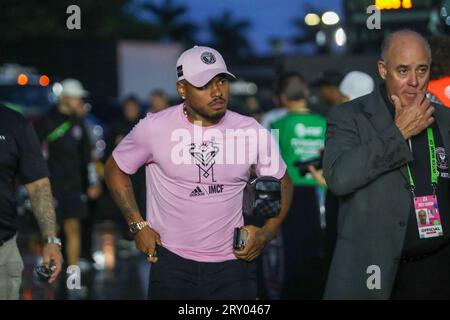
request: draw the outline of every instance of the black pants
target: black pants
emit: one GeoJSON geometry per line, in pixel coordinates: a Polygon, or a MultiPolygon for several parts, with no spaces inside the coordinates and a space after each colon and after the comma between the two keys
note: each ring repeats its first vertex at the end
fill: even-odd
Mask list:
{"type": "Polygon", "coordinates": [[[281,295],[281,299],[285,300],[298,299],[313,299],[318,300],[322,298],[324,288],[326,280],[325,266],[326,266],[325,260],[321,255],[323,248],[323,234],[320,227],[320,212],[315,187],[297,187],[294,188],[294,194],[290,210],[282,226],[284,253],[284,264],[285,268],[284,279],[284,283],[281,295]]]}
{"type": "Polygon", "coordinates": [[[158,262],[152,265],[148,298],[158,300],[164,299],[179,300],[204,299],[217,300],[222,299],[226,300],[239,299],[257,299],[256,265],[253,261],[249,263],[242,260],[233,260],[217,263],[198,262],[185,259],[175,254],[164,248],[157,246],[158,262]]]}
{"type": "Polygon", "coordinates": [[[400,263],[393,291],[390,298],[396,300],[403,299],[407,300],[418,299],[450,299],[450,245],[447,246],[435,254],[431,256],[418,261],[410,262],[404,261],[400,263]]]}

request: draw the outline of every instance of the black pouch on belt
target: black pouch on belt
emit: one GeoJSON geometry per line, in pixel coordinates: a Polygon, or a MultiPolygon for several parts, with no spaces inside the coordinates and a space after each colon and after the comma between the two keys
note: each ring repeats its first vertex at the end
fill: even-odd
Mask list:
{"type": "Polygon", "coordinates": [[[263,176],[249,180],[244,190],[243,205],[243,213],[246,215],[261,217],[265,218],[265,219],[274,217],[278,215],[281,207],[281,184],[279,180],[275,178],[267,176],[263,176]]]}

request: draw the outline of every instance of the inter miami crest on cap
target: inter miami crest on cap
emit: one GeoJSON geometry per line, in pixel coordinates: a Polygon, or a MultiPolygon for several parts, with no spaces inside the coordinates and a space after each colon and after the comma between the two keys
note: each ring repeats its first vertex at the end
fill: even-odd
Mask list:
{"type": "Polygon", "coordinates": [[[213,78],[217,75],[223,73],[227,74],[234,78],[234,75],[229,72],[227,68],[224,60],[220,53],[214,49],[208,47],[194,46],[194,47],[183,52],[178,59],[176,65],[176,73],[178,81],[185,80],[195,87],[199,88],[204,86],[213,78]]]}
{"type": "Polygon", "coordinates": [[[210,64],[214,64],[216,61],[216,59],[213,53],[206,51],[201,54],[201,59],[204,63],[209,65],[210,64]]]}

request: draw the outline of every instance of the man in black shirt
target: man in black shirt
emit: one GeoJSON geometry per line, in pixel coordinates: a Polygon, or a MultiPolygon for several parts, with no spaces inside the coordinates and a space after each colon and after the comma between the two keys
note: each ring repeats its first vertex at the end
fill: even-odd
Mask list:
{"type": "Polygon", "coordinates": [[[63,89],[57,109],[48,114],[36,127],[38,135],[43,144],[43,148],[47,154],[47,160],[51,176],[52,189],[56,200],[56,210],[58,222],[62,224],[66,238],[66,253],[68,265],[78,265],[81,248],[81,230],[80,221],[87,216],[87,198],[96,192],[98,180],[95,171],[95,167],[92,162],[90,142],[83,119],[77,115],[78,111],[84,104],[83,99],[87,94],[80,82],[74,79],[67,79],[62,82],[63,89]]]}
{"type": "Polygon", "coordinates": [[[410,30],[402,30],[389,35],[383,44],[381,57],[378,63],[378,71],[384,83],[372,93],[335,108],[328,117],[326,145],[324,156],[324,175],[329,189],[341,198],[338,219],[338,238],[328,279],[325,298],[332,299],[371,299],[450,298],[450,216],[448,156],[450,149],[450,110],[438,104],[432,105],[425,95],[430,73],[431,53],[427,41],[419,34],[410,30]],[[426,210],[426,225],[421,225],[419,212],[426,210]]]}
{"type": "Polygon", "coordinates": [[[0,299],[18,299],[23,267],[23,262],[16,244],[17,222],[16,201],[15,197],[16,187],[16,178],[20,178],[20,182],[26,186],[33,210],[39,225],[44,239],[43,256],[44,264],[48,265],[52,260],[54,264],[54,270],[49,282],[53,283],[61,270],[62,260],[60,249],[61,242],[56,236],[56,226],[51,189],[48,177],[48,171],[40,149],[39,142],[33,128],[22,115],[5,107],[0,105],[0,299]]]}

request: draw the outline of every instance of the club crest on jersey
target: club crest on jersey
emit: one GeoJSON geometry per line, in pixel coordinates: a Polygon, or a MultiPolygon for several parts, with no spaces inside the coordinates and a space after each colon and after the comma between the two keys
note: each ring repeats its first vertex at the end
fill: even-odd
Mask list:
{"type": "Polygon", "coordinates": [[[211,141],[206,141],[199,144],[193,143],[190,145],[189,152],[194,159],[195,163],[198,168],[198,182],[201,183],[203,179],[210,180],[211,178],[211,182],[215,182],[214,171],[215,157],[219,151],[219,148],[217,144],[211,141]]]}

